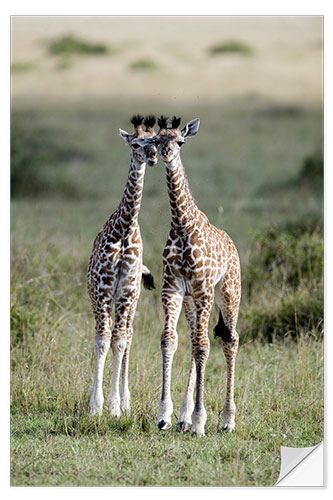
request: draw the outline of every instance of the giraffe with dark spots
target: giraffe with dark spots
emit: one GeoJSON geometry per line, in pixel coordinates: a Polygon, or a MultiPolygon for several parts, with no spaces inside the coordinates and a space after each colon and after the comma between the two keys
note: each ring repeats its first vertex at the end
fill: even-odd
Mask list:
{"type": "Polygon", "coordinates": [[[160,156],[165,165],[167,185],[171,211],[171,227],[163,254],[162,302],[165,314],[165,321],[161,339],[161,346],[163,362],[163,373],[162,392],[158,412],[158,429],[162,430],[170,428],[173,409],[171,394],[171,370],[173,358],[178,343],[177,324],[182,305],[191,331],[191,339],[192,353],[190,371],[185,394],[181,404],[178,427],[182,431],[191,429],[191,434],[204,435],[206,416],[204,404],[204,371],[210,348],[208,333],[208,324],[214,300],[220,310],[219,321],[214,331],[215,337],[220,337],[227,364],[227,380],[226,397],[223,409],[222,431],[232,432],[235,427],[234,379],[235,373],[235,363],[238,346],[238,336],[236,329],[241,292],[240,264],[237,249],[228,234],[212,225],[205,214],[199,210],[191,193],[180,155],[181,149],[187,140],[198,132],[200,119],[193,120],[180,130],[180,118],[174,118],[168,128],[168,119],[162,116],[158,121],[160,129],[158,134],[144,143],[156,145],[160,156]],[[196,396],[194,405],[194,390],[196,385],[196,396]]]}
{"type": "Polygon", "coordinates": [[[106,222],[95,239],[88,267],[87,279],[88,291],[95,319],[95,334],[96,364],[94,380],[90,398],[90,414],[98,414],[102,412],[104,401],[102,386],[104,367],[107,354],[111,345],[114,359],[111,388],[108,398],[108,404],[112,415],[120,416],[122,412],[130,410],[130,394],[128,384],[128,364],[133,332],[132,324],[140,293],[142,276],[146,288],[154,288],[153,278],[148,268],[142,264],[143,249],[138,218],[141,202],[146,164],[152,166],[157,162],[156,145],[141,146],[137,140],[151,138],[156,135],[154,131],[155,117],[151,115],[144,118],[137,114],[130,119],[134,127],[134,133],[130,134],[119,128],[120,135],[131,150],[130,165],[127,181],[119,206],[106,222]],[[111,311],[114,304],[115,310],[114,324],[112,329],[111,311]]]}

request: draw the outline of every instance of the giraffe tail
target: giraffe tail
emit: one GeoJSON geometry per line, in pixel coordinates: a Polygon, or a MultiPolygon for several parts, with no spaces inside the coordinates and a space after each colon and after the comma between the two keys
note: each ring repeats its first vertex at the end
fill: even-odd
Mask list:
{"type": "Polygon", "coordinates": [[[148,268],[144,265],[142,267],[142,274],[143,284],[146,289],[150,290],[155,289],[154,280],[153,276],[148,268]]]}
{"type": "Polygon", "coordinates": [[[214,331],[214,338],[219,337],[221,338],[223,342],[229,343],[233,342],[230,330],[226,324],[225,323],[222,315],[220,310],[219,312],[219,317],[218,324],[215,326],[214,331]]]}

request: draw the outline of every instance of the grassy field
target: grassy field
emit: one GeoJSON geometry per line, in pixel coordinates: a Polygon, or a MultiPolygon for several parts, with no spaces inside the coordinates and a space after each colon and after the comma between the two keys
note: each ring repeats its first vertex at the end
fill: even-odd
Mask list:
{"type": "MultiPolygon", "coordinates": [[[[226,436],[219,432],[226,378],[226,366],[219,343],[211,334],[218,313],[213,311],[210,327],[211,350],[206,373],[207,438],[197,439],[176,432],[177,415],[185,386],[189,362],[189,333],[182,314],[179,325],[179,345],[173,368],[174,428],[164,434],[156,431],[157,408],[161,386],[161,358],[159,341],[164,319],[160,299],[161,255],[169,225],[169,212],[163,164],[147,170],[140,221],[144,245],[145,262],[155,275],[158,290],[150,292],[143,290],[136,315],[130,365],[130,384],[133,412],[117,421],[105,411],[101,418],[87,416],[88,402],[94,367],[94,324],[86,292],[85,275],[93,239],[104,222],[116,207],[126,181],[129,153],[118,136],[118,127],[126,129],[132,112],[176,112],[188,120],[194,118],[192,109],[185,104],[174,110],[165,101],[142,102],[139,110],[128,102],[116,107],[106,103],[32,106],[20,104],[12,108],[12,196],[11,219],[12,239],[11,290],[12,330],[11,371],[11,481],[12,485],[168,485],[181,486],[274,485],[280,472],[280,445],[300,447],[312,446],[323,439],[322,254],[322,202],[321,181],[316,185],[314,176],[309,183],[302,172],[307,159],[321,151],[322,133],[321,110],[314,107],[288,106],[263,99],[251,99],[224,106],[195,108],[195,115],[201,117],[201,128],[197,136],[184,147],[183,158],[192,191],[200,208],[206,212],[212,222],[228,231],[239,249],[243,270],[243,298],[238,329],[242,340],[237,361],[235,398],[238,409],[235,434],[226,436]],[[267,242],[273,240],[267,231],[274,224],[283,227],[285,238],[271,244],[273,257],[268,257],[267,242]],[[295,234],[286,228],[288,224],[298,229],[295,234]],[[277,317],[263,314],[274,309],[277,317]]],[[[105,376],[105,393],[111,378],[111,358],[109,354],[105,376]]]]}

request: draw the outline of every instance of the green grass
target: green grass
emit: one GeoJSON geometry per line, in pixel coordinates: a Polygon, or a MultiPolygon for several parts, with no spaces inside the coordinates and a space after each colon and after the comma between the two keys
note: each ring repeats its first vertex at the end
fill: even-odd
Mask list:
{"type": "MultiPolygon", "coordinates": [[[[59,380],[48,370],[48,384],[40,382],[31,387],[26,380],[23,408],[18,407],[12,417],[12,485],[59,485],[96,486],[117,485],[212,486],[273,485],[278,478],[280,463],[280,446],[311,446],[323,439],[321,423],[323,418],[322,393],[317,389],[323,385],[321,344],[312,342],[259,345],[251,344],[241,347],[238,357],[236,399],[238,408],[236,433],[227,436],[220,432],[223,393],[225,389],[225,366],[220,348],[214,344],[207,367],[206,384],[206,405],[208,416],[205,439],[193,439],[187,434],[179,434],[176,430],[176,413],[173,417],[174,426],[168,433],[158,433],[155,423],[160,385],[160,360],[158,354],[158,335],[152,343],[136,324],[136,339],[133,345],[130,376],[133,404],[132,415],[116,420],[105,412],[101,418],[87,416],[88,394],[87,373],[92,373],[91,359],[85,345],[78,356],[73,347],[70,351],[72,369],[57,368],[59,380]],[[40,401],[36,407],[28,400],[42,398],[38,391],[46,389],[48,397],[45,404],[40,401]],[[140,356],[149,357],[150,363],[144,370],[140,356]]],[[[179,409],[188,363],[184,368],[185,344],[183,340],[175,358],[173,392],[175,412],[179,409]]],[[[34,379],[37,374],[33,371],[29,378],[34,379]]],[[[108,368],[107,379],[111,376],[108,368]]]]}
{"type": "MultiPolygon", "coordinates": [[[[292,319],[286,315],[285,336],[257,339],[255,329],[263,298],[274,296],[278,305],[286,299],[281,282],[295,290],[288,298],[304,305],[304,297],[296,296],[320,269],[320,240],[321,232],[306,240],[306,228],[322,218],[322,195],[307,182],[299,182],[305,158],[310,157],[322,141],[321,110],[303,108],[302,113],[273,120],[257,111],[271,107],[271,103],[240,103],[235,107],[190,109],[178,103],[178,110],[163,102],[121,103],[118,108],[107,103],[86,103],[80,106],[27,106],[13,109],[15,189],[13,193],[11,212],[12,251],[11,276],[12,341],[11,346],[11,485],[170,485],[179,486],[273,485],[279,476],[280,446],[311,447],[323,439],[323,340],[302,322],[297,332],[297,342],[288,332],[292,319]],[[212,222],[230,233],[239,249],[243,270],[243,299],[238,329],[242,340],[237,360],[235,397],[238,410],[235,435],[224,435],[219,431],[226,381],[226,366],[219,342],[213,339],[212,331],[217,319],[217,310],[213,311],[210,323],[211,353],[207,364],[205,397],[207,412],[206,439],[194,439],[176,432],[177,415],[185,387],[190,355],[189,332],[182,314],[179,324],[179,344],[174,363],[172,387],[175,412],[171,431],[161,434],[156,431],[157,409],[161,386],[161,359],[159,342],[163,319],[160,297],[161,255],[170,220],[163,165],[147,169],[140,223],[144,244],[144,259],[155,275],[157,291],[142,291],[134,324],[135,332],[130,360],[130,388],[132,395],[132,414],[116,420],[104,412],[101,418],[88,416],[87,409],[94,368],[94,324],[86,290],[85,273],[94,237],[119,202],[128,172],[129,153],[118,135],[118,127],[130,130],[129,119],[133,112],[162,113],[184,115],[184,121],[199,116],[202,124],[198,135],[184,146],[183,157],[191,188],[200,208],[206,212],[212,222]],[[285,282],[285,264],[274,258],[278,241],[287,264],[292,261],[292,269],[307,262],[300,275],[292,272],[285,282]],[[283,231],[293,231],[294,239],[267,239],[267,230],[273,224],[283,224],[283,231]],[[264,240],[267,263],[257,258],[253,234],[258,232],[264,240]],[[30,180],[48,188],[35,191],[23,187],[30,180]],[[292,228],[295,219],[299,233],[292,228]]],[[[107,394],[112,370],[110,353],[107,360],[104,387],[107,394]]],[[[314,305],[318,296],[310,293],[306,298],[306,305],[314,305]]],[[[267,325],[273,318],[258,318],[267,325]]],[[[319,280],[316,289],[323,290],[319,280]]]]}

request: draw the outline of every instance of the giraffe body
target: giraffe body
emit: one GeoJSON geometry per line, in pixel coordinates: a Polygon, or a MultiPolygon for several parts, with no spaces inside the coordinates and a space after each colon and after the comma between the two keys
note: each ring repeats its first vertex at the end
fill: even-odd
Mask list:
{"type": "Polygon", "coordinates": [[[131,118],[136,132],[131,136],[120,129],[120,134],[131,147],[131,157],[129,173],[123,196],[117,209],[107,221],[95,239],[88,267],[87,282],[89,295],[95,319],[96,327],[95,335],[96,361],[95,376],[90,398],[90,410],[92,414],[101,413],[104,401],[102,386],[105,361],[110,345],[113,351],[114,361],[111,388],[108,398],[108,404],[112,415],[120,416],[122,412],[130,410],[130,394],[128,386],[128,364],[133,332],[132,324],[140,293],[142,270],[146,276],[151,276],[148,269],[142,266],[142,242],[138,220],[141,203],[146,161],[151,165],[156,163],[156,148],[152,146],[140,147],[136,139],[154,135],[153,128],[155,120],[152,116],[145,119],[146,132],[142,128],[143,117],[138,116],[131,118]],[[111,311],[114,304],[115,308],[114,325],[112,329],[111,311]]]}
{"type": "Polygon", "coordinates": [[[186,139],[196,134],[199,127],[199,120],[194,120],[179,131],[180,119],[174,119],[171,128],[167,128],[167,121],[163,117],[159,120],[160,132],[151,141],[155,143],[165,166],[171,213],[171,227],[163,255],[162,301],[165,314],[165,322],[161,340],[161,346],[163,361],[163,377],[162,392],[158,414],[158,428],[161,430],[170,428],[173,409],[171,394],[171,369],[173,357],[178,345],[177,323],[183,305],[191,333],[192,357],[186,392],[181,404],[178,426],[183,431],[191,428],[191,434],[203,435],[206,421],[206,413],[203,402],[205,366],[209,353],[208,323],[214,299],[220,311],[219,323],[215,328],[215,335],[221,337],[223,349],[227,363],[227,390],[223,413],[222,430],[232,432],[235,426],[234,381],[235,360],[238,346],[238,336],[236,328],[241,291],[240,264],[236,247],[227,233],[213,226],[204,213],[199,210],[191,194],[183,165],[180,156],[180,150],[186,139]],[[194,405],[193,397],[196,384],[196,400],[194,405]]]}

